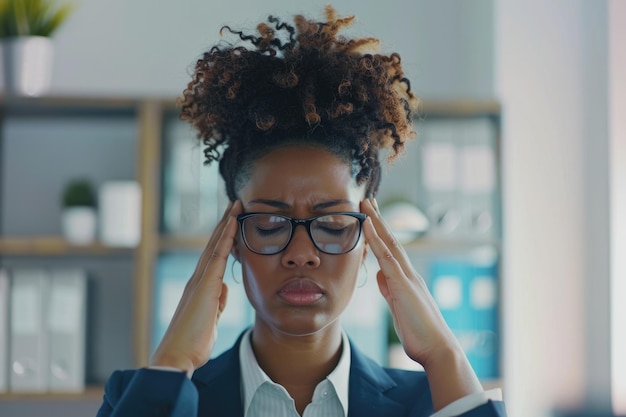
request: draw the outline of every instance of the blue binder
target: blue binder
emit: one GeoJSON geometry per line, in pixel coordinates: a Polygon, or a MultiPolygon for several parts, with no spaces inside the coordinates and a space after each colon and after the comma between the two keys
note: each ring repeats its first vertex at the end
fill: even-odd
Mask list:
{"type": "Polygon", "coordinates": [[[500,342],[499,333],[498,284],[497,273],[498,269],[497,263],[489,264],[474,263],[471,268],[469,280],[469,309],[471,313],[471,328],[474,332],[472,349],[467,351],[468,357],[479,377],[487,379],[499,377],[499,350],[500,342]]]}
{"type": "Polygon", "coordinates": [[[462,258],[450,258],[438,258],[432,261],[430,268],[430,278],[429,283],[431,291],[447,323],[458,339],[478,377],[484,379],[499,378],[499,344],[498,297],[497,262],[484,263],[462,258]]]}

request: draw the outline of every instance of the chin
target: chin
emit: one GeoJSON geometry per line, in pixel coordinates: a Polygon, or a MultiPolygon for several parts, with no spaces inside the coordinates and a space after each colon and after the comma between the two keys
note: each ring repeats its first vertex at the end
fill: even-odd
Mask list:
{"type": "Polygon", "coordinates": [[[271,328],[280,333],[291,336],[310,336],[329,329],[335,325],[339,325],[339,318],[331,319],[325,315],[312,315],[310,311],[289,311],[282,315],[282,317],[275,317],[269,321],[263,320],[257,313],[257,323],[260,319],[264,325],[271,328]]]}

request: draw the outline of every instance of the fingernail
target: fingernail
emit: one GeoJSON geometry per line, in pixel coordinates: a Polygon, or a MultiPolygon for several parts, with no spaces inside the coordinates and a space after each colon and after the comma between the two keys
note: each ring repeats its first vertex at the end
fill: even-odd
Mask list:
{"type": "Polygon", "coordinates": [[[379,211],[379,208],[377,202],[375,198],[371,198],[371,202],[374,207],[375,207],[376,211],[379,211]]]}

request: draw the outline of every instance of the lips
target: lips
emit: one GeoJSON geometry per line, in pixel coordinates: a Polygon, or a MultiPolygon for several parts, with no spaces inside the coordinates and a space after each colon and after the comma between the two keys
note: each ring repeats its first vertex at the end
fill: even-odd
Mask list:
{"type": "Polygon", "coordinates": [[[324,292],[320,286],[312,280],[308,278],[293,278],[285,283],[277,292],[278,296],[284,301],[289,304],[301,306],[314,304],[320,300],[324,296],[324,292]]]}

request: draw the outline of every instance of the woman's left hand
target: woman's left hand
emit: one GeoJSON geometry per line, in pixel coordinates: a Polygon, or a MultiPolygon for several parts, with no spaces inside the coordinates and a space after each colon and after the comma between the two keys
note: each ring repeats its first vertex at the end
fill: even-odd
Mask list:
{"type": "Polygon", "coordinates": [[[380,268],[377,274],[377,281],[381,293],[389,305],[396,331],[405,351],[409,357],[423,366],[427,373],[435,405],[444,406],[455,399],[476,392],[482,391],[480,384],[454,335],[446,323],[424,280],[415,270],[405,250],[395,237],[381,216],[374,198],[361,202],[361,211],[368,215],[363,227],[366,241],[378,261],[380,268]],[[442,391],[436,392],[440,386],[442,391]]]}

